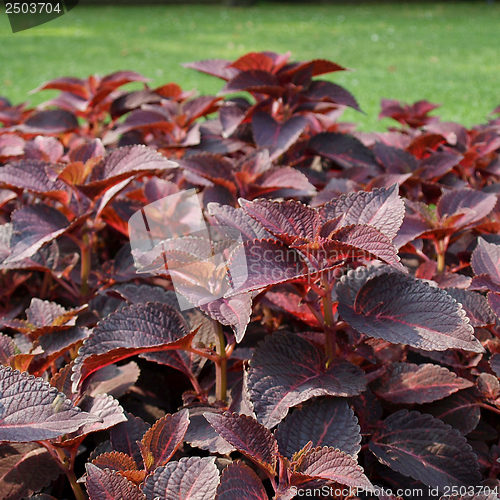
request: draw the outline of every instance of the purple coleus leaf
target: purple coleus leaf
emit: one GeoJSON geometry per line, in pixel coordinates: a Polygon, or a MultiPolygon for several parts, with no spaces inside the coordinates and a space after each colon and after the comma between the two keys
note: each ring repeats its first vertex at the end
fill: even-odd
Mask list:
{"type": "Polygon", "coordinates": [[[215,498],[217,500],[233,500],[237,499],[246,500],[268,500],[268,496],[264,487],[261,481],[255,472],[251,468],[240,462],[233,462],[225,468],[222,474],[215,498]]]}
{"type": "Polygon", "coordinates": [[[268,428],[275,426],[287,415],[289,408],[316,396],[328,395],[345,397],[360,394],[366,387],[365,375],[358,367],[346,362],[334,362],[328,368],[324,367],[326,361],[322,352],[308,341],[294,334],[280,332],[267,337],[257,348],[251,360],[248,381],[248,389],[258,421],[268,428]]]}
{"type": "Polygon", "coordinates": [[[418,404],[427,403],[441,399],[457,391],[474,386],[473,382],[460,377],[446,368],[438,365],[430,364],[417,365],[412,363],[395,363],[391,365],[389,378],[383,381],[379,387],[375,390],[378,396],[393,403],[402,404],[418,404]]]}
{"type": "Polygon", "coordinates": [[[123,308],[107,316],[94,328],[93,332],[80,349],[74,365],[72,378],[74,390],[92,373],[101,368],[131,356],[147,352],[174,349],[178,348],[189,343],[195,332],[190,333],[184,319],[176,309],[164,303],[152,302],[144,304],[134,304],[123,308]]]}
{"type": "Polygon", "coordinates": [[[3,443],[0,458],[0,490],[2,500],[17,500],[27,497],[33,493],[40,490],[58,478],[62,471],[58,464],[45,448],[33,443],[12,443],[14,444],[3,443]]]}
{"type": "Polygon", "coordinates": [[[83,425],[101,420],[100,419],[75,407],[67,397],[42,379],[31,376],[27,373],[13,370],[9,367],[0,366],[0,441],[23,442],[52,439],[77,430],[83,425]]]}
{"type": "Polygon", "coordinates": [[[308,124],[308,120],[304,117],[299,115],[293,116],[283,123],[278,123],[269,113],[262,111],[255,111],[252,117],[252,127],[253,135],[256,145],[260,148],[265,148],[269,149],[270,158],[275,159],[288,150],[297,140],[308,124]]]}
{"type": "Polygon", "coordinates": [[[420,406],[420,410],[424,413],[429,413],[460,431],[463,435],[467,435],[477,427],[481,417],[478,394],[474,388],[458,391],[447,398],[420,406]]]}
{"type": "Polygon", "coordinates": [[[392,241],[395,237],[402,223],[405,212],[404,202],[397,192],[399,192],[397,184],[395,184],[389,188],[379,188],[369,192],[363,191],[359,191],[340,196],[319,208],[319,212],[326,221],[341,216],[341,225],[362,224],[371,226],[377,229],[388,238],[392,241]]]}
{"type": "Polygon", "coordinates": [[[382,426],[373,437],[369,445],[370,449],[380,461],[398,472],[411,477],[431,487],[438,487],[441,492],[445,487],[477,485],[480,481],[479,466],[477,457],[464,437],[456,430],[433,416],[415,411],[401,410],[394,413],[384,420],[382,426]]]}
{"type": "Polygon", "coordinates": [[[35,160],[23,160],[10,163],[2,167],[0,171],[0,186],[17,189],[21,189],[38,194],[42,194],[48,197],[56,199],[64,203],[69,201],[68,187],[60,180],[49,177],[48,172],[50,164],[43,161],[35,160]]]}
{"type": "Polygon", "coordinates": [[[125,499],[130,500],[145,500],[145,496],[137,486],[115,471],[107,469],[102,469],[88,462],[86,465],[87,474],[86,479],[86,487],[90,500],[121,500],[125,499]]]}
{"type": "Polygon", "coordinates": [[[344,399],[325,397],[308,402],[300,408],[294,410],[280,423],[275,432],[275,436],[279,446],[280,453],[286,457],[290,458],[310,441],[313,447],[326,446],[336,448],[356,458],[360,448],[361,437],[357,417],[344,399]]]}
{"type": "Polygon", "coordinates": [[[50,110],[42,110],[34,113],[22,124],[17,127],[22,133],[31,134],[56,135],[78,129],[79,125],[76,116],[71,112],[61,109],[52,109],[50,110]]]}
{"type": "Polygon", "coordinates": [[[453,297],[456,301],[460,303],[466,312],[469,319],[473,327],[480,327],[494,324],[496,320],[495,315],[488,303],[488,301],[484,296],[479,293],[458,288],[446,288],[446,292],[453,297]]]}
{"type": "Polygon", "coordinates": [[[306,277],[311,273],[309,265],[301,253],[281,242],[267,239],[268,240],[259,240],[247,241],[235,249],[228,260],[228,265],[233,276],[246,278],[243,283],[237,283],[235,293],[239,294],[264,288],[273,284],[282,283],[306,277]]]}
{"type": "Polygon", "coordinates": [[[486,288],[496,292],[500,292],[500,244],[489,243],[485,239],[480,237],[471,257],[471,266],[476,276],[472,282],[471,287],[476,288],[486,288]]]}
{"type": "Polygon", "coordinates": [[[272,238],[272,235],[257,221],[251,217],[241,208],[235,208],[229,205],[222,205],[212,202],[207,205],[208,212],[221,226],[235,229],[240,233],[244,241],[249,240],[272,238]]]}
{"type": "Polygon", "coordinates": [[[309,142],[309,147],[318,154],[332,160],[336,163],[345,168],[356,166],[372,169],[376,172],[379,172],[379,167],[373,154],[363,143],[354,137],[343,133],[327,132],[323,132],[312,137],[309,142]]]}
{"type": "Polygon", "coordinates": [[[298,477],[294,478],[292,472],[292,482],[299,482],[300,476],[306,476],[309,478],[324,479],[355,488],[362,488],[365,490],[372,490],[373,486],[364,474],[362,469],[353,457],[337,449],[330,447],[316,447],[304,453],[298,460],[298,464],[295,468],[298,477]]]}
{"type": "Polygon", "coordinates": [[[156,421],[154,425],[145,433],[140,444],[141,453],[147,471],[151,471],[168,462],[182,443],[189,424],[189,414],[187,410],[182,410],[174,414],[168,414],[156,421]]]}
{"type": "Polygon", "coordinates": [[[468,320],[462,307],[445,291],[408,275],[396,272],[385,266],[371,266],[350,271],[338,281],[335,289],[339,303],[338,310],[342,318],[358,331],[372,337],[384,339],[390,342],[410,345],[421,349],[442,351],[451,348],[462,349],[475,352],[484,352],[482,345],[474,336],[474,331],[468,320]]]}
{"type": "Polygon", "coordinates": [[[47,205],[39,203],[34,205],[28,206],[15,210],[12,214],[11,219],[13,232],[10,244],[10,253],[2,264],[7,264],[19,261],[31,257],[44,245],[49,242],[54,240],[68,230],[71,226],[67,218],[58,210],[47,205]]]}
{"type": "Polygon", "coordinates": [[[142,490],[145,495],[147,500],[178,498],[184,500],[214,500],[219,482],[219,473],[215,461],[215,457],[184,457],[177,461],[170,462],[165,466],[159,467],[150,475],[145,480],[142,486],[142,490]]]}
{"type": "Polygon", "coordinates": [[[497,202],[497,196],[492,193],[485,193],[469,189],[459,189],[449,191],[443,194],[439,200],[436,207],[436,211],[443,224],[446,224],[447,219],[453,220],[452,224],[454,228],[460,228],[478,221],[488,215],[493,209],[497,202]],[[457,219],[460,214],[462,216],[457,219]]]}
{"type": "Polygon", "coordinates": [[[499,320],[500,318],[500,293],[489,292],[487,297],[488,299],[488,303],[491,309],[496,315],[499,320]]]}
{"type": "Polygon", "coordinates": [[[110,438],[112,449],[118,452],[124,453],[134,458],[135,462],[138,464],[142,464],[142,456],[138,444],[146,432],[150,427],[150,425],[142,420],[142,419],[131,414],[126,414],[127,420],[113,427],[110,431],[110,438]]]}
{"type": "Polygon", "coordinates": [[[249,323],[252,311],[252,297],[250,293],[245,293],[226,298],[221,298],[200,306],[200,309],[213,319],[226,326],[231,326],[235,334],[236,342],[241,342],[245,334],[248,323],[249,323]]]}
{"type": "Polygon", "coordinates": [[[110,187],[135,174],[160,171],[176,168],[178,164],[168,160],[158,152],[152,148],[141,145],[136,145],[132,146],[126,146],[115,150],[110,153],[93,168],[91,175],[87,182],[79,187],[87,196],[95,197],[110,187]]]}
{"type": "MultiPolygon", "coordinates": [[[[333,241],[330,245],[332,254],[335,255],[335,242],[338,241],[349,246],[352,251],[347,253],[347,256],[350,252],[353,257],[357,256],[360,250],[366,253],[365,258],[376,258],[385,262],[402,271],[406,271],[405,267],[401,264],[398,254],[397,248],[391,243],[390,239],[377,229],[368,225],[354,224],[353,225],[345,226],[331,233],[330,237],[333,241]]],[[[346,249],[340,252],[343,255],[346,249]]],[[[342,260],[340,255],[338,260],[342,260]]],[[[362,253],[358,256],[363,257],[362,253]]],[[[326,247],[328,250],[328,243],[326,247]]]]}
{"type": "Polygon", "coordinates": [[[239,202],[245,212],[259,223],[264,228],[278,238],[286,242],[292,242],[298,239],[313,239],[319,228],[320,222],[320,218],[317,211],[295,200],[289,200],[282,202],[278,202],[261,199],[253,201],[250,201],[240,198],[239,202]]]}
{"type": "Polygon", "coordinates": [[[270,431],[250,416],[226,412],[221,414],[215,413],[205,413],[204,415],[210,424],[219,435],[239,451],[264,469],[269,473],[274,475],[276,471],[276,464],[278,448],[276,440],[270,431]]]}

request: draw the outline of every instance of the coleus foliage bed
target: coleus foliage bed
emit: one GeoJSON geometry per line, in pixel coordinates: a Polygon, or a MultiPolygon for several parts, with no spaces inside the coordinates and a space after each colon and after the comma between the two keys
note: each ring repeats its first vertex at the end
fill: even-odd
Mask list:
{"type": "MultiPolygon", "coordinates": [[[[172,83],[152,89],[141,75],[128,71],[84,80],[66,76],[45,83],[37,90],[56,89],[60,94],[35,109],[0,99],[0,270],[0,363],[0,499],[41,498],[238,500],[313,496],[327,498],[413,498],[462,498],[494,500],[499,492],[500,336],[500,121],[493,112],[487,123],[470,128],[429,115],[437,106],[423,100],[412,105],[383,100],[381,116],[393,118],[396,124],[385,133],[361,133],[339,119],[346,106],[360,110],[357,101],[347,90],[318,76],[346,69],[325,59],[294,63],[288,54],[249,53],[235,61],[209,60],[186,65],[225,81],[219,96],[198,96],[172,83]],[[137,275],[128,237],[128,219],[148,204],[193,187],[201,194],[206,221],[236,230],[243,240],[227,261],[244,254],[248,273],[243,287],[197,308],[180,311],[168,270],[137,275]],[[126,91],[122,85],[142,81],[142,90],[126,91]]],[[[170,258],[195,254],[196,242],[182,241],[164,248],[170,258]]],[[[198,291],[214,270],[200,265],[199,276],[192,276],[198,291]]]]}

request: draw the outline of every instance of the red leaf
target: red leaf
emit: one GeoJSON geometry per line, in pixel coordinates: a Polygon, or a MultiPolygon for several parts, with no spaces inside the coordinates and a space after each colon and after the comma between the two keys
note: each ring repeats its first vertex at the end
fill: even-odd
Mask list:
{"type": "Polygon", "coordinates": [[[283,88],[279,83],[278,79],[272,74],[266,71],[258,70],[251,70],[240,72],[226,83],[226,84],[220,92],[221,94],[245,91],[273,95],[279,95],[283,92],[283,88]]]}
{"type": "Polygon", "coordinates": [[[169,305],[155,302],[131,305],[109,315],[94,328],[92,335],[88,338],[80,349],[74,367],[73,384],[74,390],[92,373],[103,367],[137,354],[165,349],[175,349],[189,341],[194,332],[189,334],[186,324],[179,312],[169,305]]]}
{"type": "Polygon", "coordinates": [[[187,410],[182,410],[172,415],[168,414],[156,421],[154,425],[145,433],[140,444],[141,453],[147,471],[151,471],[162,465],[166,464],[172,457],[178,448],[182,443],[189,424],[189,415],[187,410]]]}
{"type": "Polygon", "coordinates": [[[330,447],[317,447],[307,452],[301,457],[298,465],[295,470],[302,475],[308,476],[312,478],[317,478],[326,479],[330,481],[355,488],[362,488],[366,490],[372,490],[373,486],[364,474],[362,469],[353,457],[337,449],[330,447]]]}
{"type": "Polygon", "coordinates": [[[370,192],[363,191],[359,191],[343,195],[322,206],[319,210],[321,216],[326,220],[334,219],[342,215],[342,225],[363,224],[371,226],[377,229],[391,240],[393,240],[402,224],[405,211],[405,207],[402,199],[398,193],[399,191],[397,183],[389,188],[383,188],[375,189],[370,192]]]}
{"type": "Polygon", "coordinates": [[[289,149],[298,139],[308,124],[308,120],[301,116],[293,116],[283,123],[279,123],[269,114],[263,111],[255,111],[252,117],[252,130],[255,143],[260,148],[265,148],[269,149],[270,159],[276,159],[289,149]]]}
{"type": "Polygon", "coordinates": [[[60,467],[46,449],[36,444],[11,444],[3,443],[0,458],[0,490],[2,500],[17,500],[27,497],[33,493],[38,491],[47,486],[59,476],[62,472],[60,467]]]}
{"type": "Polygon", "coordinates": [[[142,488],[147,500],[153,500],[156,498],[191,500],[213,500],[215,496],[217,487],[219,482],[219,473],[215,463],[215,457],[184,457],[177,461],[171,462],[164,466],[157,468],[154,473],[149,475],[144,482],[142,488]]]}
{"type": "Polygon", "coordinates": [[[268,496],[264,487],[261,481],[255,472],[249,467],[240,462],[233,462],[224,469],[221,478],[220,483],[217,489],[216,500],[233,500],[237,499],[246,500],[268,500],[268,496]]]}
{"type": "Polygon", "coordinates": [[[441,366],[430,364],[417,365],[412,363],[396,363],[391,366],[390,378],[382,383],[375,391],[382,398],[397,404],[411,404],[415,403],[419,404],[431,402],[445,397],[457,391],[474,386],[471,381],[456,376],[456,374],[441,366]]]}
{"type": "Polygon", "coordinates": [[[113,450],[126,454],[134,458],[135,462],[138,464],[142,464],[142,456],[137,442],[141,440],[146,431],[150,428],[149,424],[143,421],[140,417],[136,417],[131,414],[126,414],[127,420],[113,427],[110,431],[110,439],[113,450]]]}
{"type": "Polygon", "coordinates": [[[332,160],[344,168],[356,166],[369,168],[375,171],[379,171],[378,165],[372,152],[357,139],[346,134],[330,132],[323,132],[312,137],[309,142],[310,148],[320,155],[332,160]]]}
{"type": "Polygon", "coordinates": [[[350,272],[337,283],[336,290],[339,303],[339,313],[345,321],[361,333],[377,338],[381,338],[390,342],[410,345],[421,349],[442,351],[451,348],[456,348],[476,352],[484,352],[480,343],[474,336],[474,332],[461,306],[443,290],[404,274],[393,271],[386,267],[373,266],[369,268],[359,268],[350,272]]]}
{"type": "Polygon", "coordinates": [[[79,125],[76,116],[71,112],[61,109],[55,109],[49,110],[38,111],[34,113],[22,124],[16,128],[23,133],[28,134],[58,135],[78,129],[79,125]]]}
{"type": "Polygon", "coordinates": [[[103,470],[92,464],[87,462],[86,467],[87,472],[86,483],[87,490],[90,500],[143,500],[146,498],[136,485],[129,481],[117,472],[109,470],[103,470]]]}
{"type": "Polygon", "coordinates": [[[414,411],[401,410],[394,413],[384,420],[382,427],[372,439],[369,445],[370,449],[382,463],[388,465],[396,471],[418,480],[431,487],[437,487],[442,491],[445,487],[477,485],[480,480],[479,467],[476,455],[464,437],[456,430],[432,416],[414,411]]]}
{"type": "Polygon", "coordinates": [[[357,395],[365,389],[366,385],[364,374],[359,368],[346,362],[335,362],[326,369],[323,353],[308,341],[294,334],[279,332],[267,337],[257,348],[251,360],[248,382],[248,388],[258,421],[268,428],[274,427],[287,415],[289,408],[316,396],[345,396],[357,395]]]}
{"type": "Polygon", "coordinates": [[[82,426],[99,420],[99,418],[82,411],[68,400],[65,395],[59,392],[47,382],[40,378],[35,378],[24,372],[20,372],[4,366],[0,366],[0,441],[22,442],[48,440],[76,430],[82,426]]]}
{"type": "Polygon", "coordinates": [[[360,448],[361,436],[357,418],[345,400],[338,398],[321,398],[312,401],[295,410],[280,423],[275,433],[280,453],[289,459],[311,441],[313,447],[319,447],[326,446],[338,449],[356,458],[360,448]]]}
{"type": "Polygon", "coordinates": [[[222,59],[209,59],[200,61],[188,63],[184,63],[183,66],[189,68],[194,69],[203,73],[220,78],[227,81],[231,79],[239,73],[238,69],[231,67],[231,61],[222,59]]]}
{"type": "Polygon", "coordinates": [[[204,416],[219,435],[238,450],[254,462],[262,467],[271,474],[276,474],[276,463],[278,448],[277,442],[270,431],[250,416],[226,412],[222,414],[214,413],[205,413],[204,416]]]}
{"type": "Polygon", "coordinates": [[[114,452],[108,452],[98,455],[91,463],[102,469],[108,469],[118,471],[137,470],[137,465],[133,458],[125,453],[113,451],[114,452]]]}

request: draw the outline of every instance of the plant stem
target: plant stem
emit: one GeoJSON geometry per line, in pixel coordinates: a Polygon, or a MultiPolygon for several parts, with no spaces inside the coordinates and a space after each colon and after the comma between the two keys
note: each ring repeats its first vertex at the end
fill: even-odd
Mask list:
{"type": "Polygon", "coordinates": [[[437,272],[442,274],[445,270],[445,254],[448,246],[449,240],[449,236],[442,239],[435,241],[435,245],[437,257],[437,272]]]}
{"type": "Polygon", "coordinates": [[[218,322],[216,332],[217,338],[216,343],[218,358],[215,363],[216,373],[216,399],[219,401],[225,402],[227,397],[227,358],[225,348],[225,337],[222,329],[222,325],[218,322]]]}
{"type": "Polygon", "coordinates": [[[323,284],[325,293],[322,299],[323,305],[324,322],[325,344],[325,354],[327,359],[326,366],[328,367],[333,360],[334,356],[334,349],[332,335],[332,330],[334,325],[334,321],[332,309],[331,290],[326,280],[323,280],[323,284]]]}
{"type": "Polygon", "coordinates": [[[87,498],[81,487],[78,483],[75,475],[73,471],[73,460],[69,460],[63,450],[55,446],[49,445],[42,442],[51,454],[54,455],[54,450],[58,460],[63,468],[69,482],[73,491],[76,500],[87,500],[87,498]]]}
{"type": "Polygon", "coordinates": [[[85,296],[89,293],[88,279],[90,274],[91,266],[91,255],[90,236],[88,232],[84,232],[82,239],[81,252],[81,294],[85,296]]]}

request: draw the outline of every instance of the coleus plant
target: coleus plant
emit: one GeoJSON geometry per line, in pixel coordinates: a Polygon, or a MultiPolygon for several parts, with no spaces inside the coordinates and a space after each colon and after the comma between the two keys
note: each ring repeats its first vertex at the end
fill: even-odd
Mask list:
{"type": "Polygon", "coordinates": [[[33,498],[122,499],[287,499],[320,493],[327,498],[412,498],[403,489],[434,493],[440,497],[494,500],[499,493],[500,311],[499,167],[500,125],[497,118],[471,129],[427,115],[436,106],[423,101],[410,105],[384,101],[382,113],[403,125],[386,133],[363,134],[338,120],[344,107],[360,108],[348,91],[317,76],[345,69],[329,61],[292,62],[289,55],[268,52],[247,54],[235,61],[204,61],[188,65],[226,81],[220,96],[196,96],[171,83],[155,89],[122,90],[125,83],[145,84],[145,78],[131,71],[87,79],[59,78],[40,86],[62,93],[36,110],[0,99],[0,258],[1,262],[0,321],[0,498],[17,499],[44,492],[33,498]],[[201,261],[195,273],[165,264],[197,261],[203,241],[189,237],[164,240],[154,252],[142,255],[151,272],[137,275],[129,242],[129,219],[149,205],[195,187],[201,195],[203,215],[213,234],[238,235],[238,246],[224,247],[224,239],[207,243],[225,258],[216,264],[201,261]],[[229,269],[237,280],[213,299],[187,311],[179,307],[179,293],[194,304],[229,269]],[[174,287],[181,272],[191,286],[174,287]]]}

